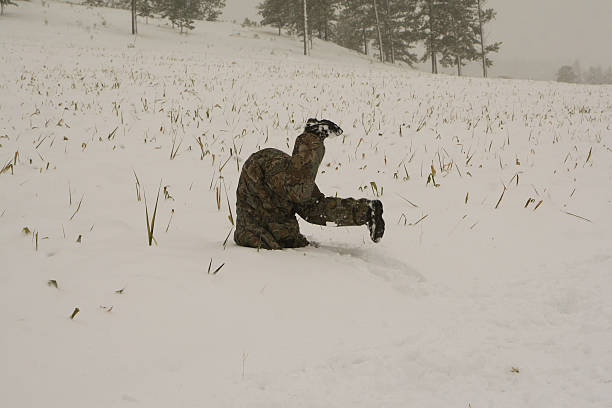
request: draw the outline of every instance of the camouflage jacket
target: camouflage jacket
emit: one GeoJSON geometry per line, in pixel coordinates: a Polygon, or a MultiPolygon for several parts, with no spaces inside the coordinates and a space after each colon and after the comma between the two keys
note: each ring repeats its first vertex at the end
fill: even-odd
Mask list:
{"type": "Polygon", "coordinates": [[[245,162],[239,181],[237,192],[237,223],[245,222],[265,225],[272,222],[277,223],[288,221],[294,216],[300,206],[324,197],[316,185],[315,180],[319,167],[325,153],[324,141],[318,135],[311,133],[302,133],[296,140],[293,152],[291,156],[279,150],[268,148],[255,153],[245,162]]]}

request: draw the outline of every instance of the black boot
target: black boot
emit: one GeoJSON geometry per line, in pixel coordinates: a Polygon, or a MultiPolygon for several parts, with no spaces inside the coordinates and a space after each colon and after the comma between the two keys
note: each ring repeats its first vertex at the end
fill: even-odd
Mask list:
{"type": "Polygon", "coordinates": [[[373,242],[379,242],[383,236],[385,228],[385,223],[382,217],[383,210],[383,206],[381,200],[374,200],[369,203],[370,209],[368,213],[368,222],[367,224],[370,232],[370,236],[373,242]]]}

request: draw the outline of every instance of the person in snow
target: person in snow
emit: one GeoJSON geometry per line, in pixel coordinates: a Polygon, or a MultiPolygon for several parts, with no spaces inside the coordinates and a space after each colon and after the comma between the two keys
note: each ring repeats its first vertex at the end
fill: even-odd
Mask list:
{"type": "Polygon", "coordinates": [[[300,233],[296,213],[309,223],[320,225],[351,226],[367,225],[370,231],[370,238],[377,243],[384,234],[383,206],[379,200],[325,197],[314,182],[325,152],[324,141],[329,135],[342,135],[342,129],[334,123],[328,120],[309,119],[303,133],[297,137],[291,156],[277,149],[267,148],[252,154],[244,164],[239,180],[237,191],[235,243],[242,246],[269,249],[306,247],[310,242],[300,233]]]}

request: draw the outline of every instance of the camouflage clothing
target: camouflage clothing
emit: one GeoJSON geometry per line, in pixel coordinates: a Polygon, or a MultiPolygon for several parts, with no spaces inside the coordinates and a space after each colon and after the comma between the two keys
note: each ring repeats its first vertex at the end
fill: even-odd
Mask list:
{"type": "Polygon", "coordinates": [[[361,199],[326,197],[321,193],[315,182],[319,166],[325,153],[324,140],[327,135],[307,126],[305,132],[298,137],[291,156],[277,149],[264,149],[251,155],[244,164],[240,177],[237,191],[235,243],[243,246],[268,249],[293,248],[307,246],[308,242],[304,236],[300,234],[296,213],[308,222],[322,226],[332,223],[338,226],[366,225],[371,220],[371,200],[361,199]]]}

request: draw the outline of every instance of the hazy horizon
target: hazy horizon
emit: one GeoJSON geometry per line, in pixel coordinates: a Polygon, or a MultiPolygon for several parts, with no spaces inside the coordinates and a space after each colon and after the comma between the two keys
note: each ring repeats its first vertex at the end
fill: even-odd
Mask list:
{"type": "MultiPolygon", "coordinates": [[[[605,52],[607,39],[612,38],[612,27],[609,23],[612,18],[612,2],[608,0],[588,0],[581,2],[542,0],[535,2],[527,0],[490,0],[486,3],[498,12],[496,20],[485,27],[485,36],[492,41],[502,41],[503,45],[499,53],[493,57],[495,65],[492,70],[493,75],[539,79],[553,79],[556,71],[562,64],[572,64],[575,60],[579,60],[583,68],[593,65],[607,67],[612,65],[612,53],[605,52]]],[[[226,0],[227,5],[224,11],[224,19],[241,21],[246,17],[257,18],[256,7],[260,0],[226,0]]],[[[478,68],[469,66],[468,72],[478,68]]]]}

